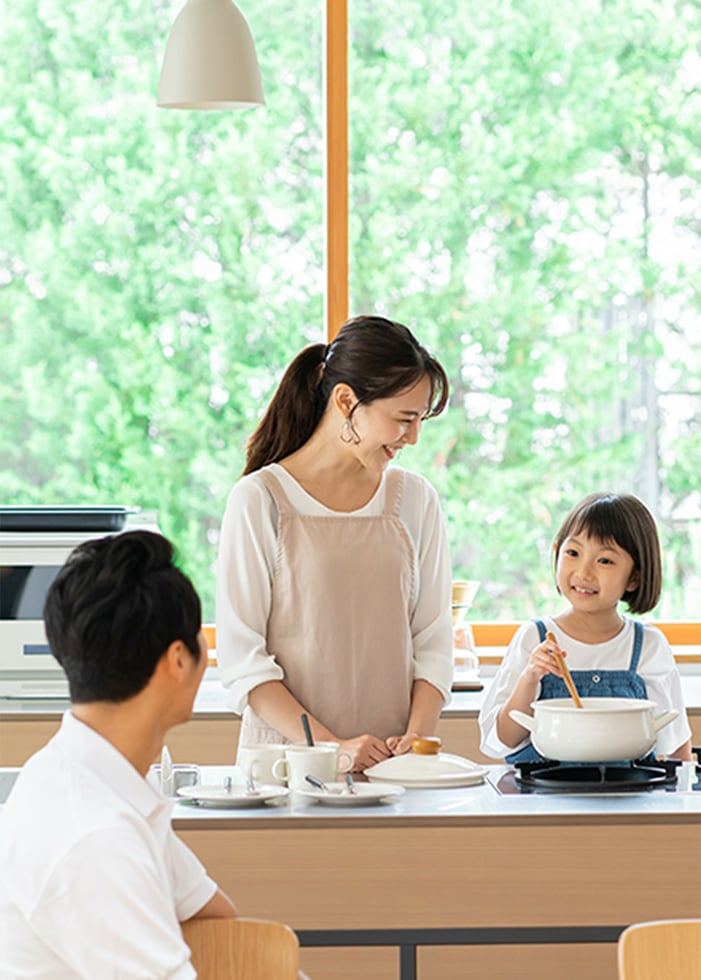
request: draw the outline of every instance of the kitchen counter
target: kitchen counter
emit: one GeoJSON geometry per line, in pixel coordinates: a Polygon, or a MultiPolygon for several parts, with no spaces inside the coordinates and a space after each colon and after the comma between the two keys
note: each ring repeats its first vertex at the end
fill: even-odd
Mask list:
{"type": "MultiPolygon", "coordinates": [[[[209,667],[205,672],[194,706],[194,712],[196,716],[216,718],[232,716],[232,710],[228,707],[226,691],[220,683],[216,667],[209,667]]],[[[59,699],[41,700],[0,697],[0,717],[31,714],[37,718],[48,719],[59,716],[68,706],[68,701],[59,699]]],[[[443,716],[464,717],[477,716],[495,673],[494,669],[484,668],[479,677],[484,689],[477,691],[453,691],[451,702],[443,710],[443,716]]],[[[698,665],[681,665],[680,671],[685,703],[690,714],[701,715],[701,670],[698,665]]]]}
{"type": "MultiPolygon", "coordinates": [[[[234,764],[241,719],[227,707],[226,693],[221,684],[215,666],[206,671],[195,702],[193,719],[170,732],[168,744],[174,759],[179,762],[197,761],[203,764],[234,764]]],[[[61,716],[68,706],[68,701],[30,699],[22,700],[0,697],[0,765],[20,765],[49,739],[59,725],[61,716]]],[[[442,713],[437,732],[442,737],[444,749],[485,764],[495,761],[481,754],[479,747],[480,737],[477,720],[485,694],[493,680],[494,669],[483,668],[480,678],[485,688],[481,691],[457,691],[442,713]]],[[[701,672],[697,665],[680,665],[680,671],[694,745],[701,745],[701,672]]]]}
{"type": "MultiPolygon", "coordinates": [[[[488,775],[483,784],[465,788],[407,790],[393,801],[377,805],[342,807],[324,805],[292,793],[288,798],[252,808],[224,809],[196,805],[189,802],[176,802],[173,811],[174,826],[179,830],[197,829],[208,823],[218,826],[285,828],[347,826],[476,826],[482,823],[536,823],[541,820],[550,823],[553,819],[579,821],[593,818],[622,823],[638,819],[656,819],[665,823],[674,818],[681,820],[689,819],[701,827],[701,777],[695,771],[695,763],[685,763],[680,768],[677,791],[673,792],[664,789],[600,794],[512,794],[510,776],[513,771],[508,765],[485,767],[488,775]]],[[[236,766],[204,766],[201,780],[205,784],[222,784],[226,775],[242,782],[236,766]]]]}
{"type": "MultiPolygon", "coordinates": [[[[646,919],[701,916],[701,790],[691,765],[685,766],[677,793],[659,790],[603,796],[501,795],[497,788],[510,771],[504,766],[488,766],[488,780],[481,786],[440,790],[408,790],[392,804],[339,809],[290,797],[290,802],[230,811],[175,804],[173,814],[174,827],[235,898],[242,914],[285,920],[298,931],[303,946],[302,965],[314,980],[338,980],[357,975],[369,980],[473,980],[518,974],[520,980],[567,976],[569,980],[616,980],[615,943],[625,925],[646,919]]],[[[217,782],[234,769],[219,767],[204,770],[203,782],[217,782]]]]}

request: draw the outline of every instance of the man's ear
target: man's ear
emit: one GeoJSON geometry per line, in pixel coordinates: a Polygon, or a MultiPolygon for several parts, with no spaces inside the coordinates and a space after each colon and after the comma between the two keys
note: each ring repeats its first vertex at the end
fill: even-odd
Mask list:
{"type": "Polygon", "coordinates": [[[187,661],[191,656],[184,643],[180,640],[175,640],[166,648],[159,661],[159,666],[165,673],[168,676],[175,679],[180,677],[182,673],[187,667],[187,661]]]}

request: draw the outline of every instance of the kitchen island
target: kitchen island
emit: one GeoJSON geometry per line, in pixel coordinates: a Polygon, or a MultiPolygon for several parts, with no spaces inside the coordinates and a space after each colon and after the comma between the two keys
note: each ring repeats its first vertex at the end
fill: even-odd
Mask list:
{"type": "MultiPolygon", "coordinates": [[[[285,920],[298,931],[303,946],[301,962],[313,980],[336,980],[361,976],[366,980],[469,980],[500,977],[616,980],[615,943],[622,928],[633,922],[659,918],[701,916],[701,785],[691,763],[683,767],[675,793],[660,789],[613,795],[509,795],[509,767],[490,766],[485,784],[461,789],[410,790],[390,804],[339,809],[292,798],[288,801],[252,809],[216,810],[179,802],[174,808],[173,825],[237,902],[242,914],[285,920]]],[[[203,782],[219,781],[228,770],[220,766],[204,772],[203,782]]]]}

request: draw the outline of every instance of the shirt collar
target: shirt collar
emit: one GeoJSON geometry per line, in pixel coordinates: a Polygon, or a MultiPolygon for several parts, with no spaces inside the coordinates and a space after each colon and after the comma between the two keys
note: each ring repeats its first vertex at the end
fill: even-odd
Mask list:
{"type": "Polygon", "coordinates": [[[147,818],[161,810],[170,814],[172,803],[155,790],[112,743],[76,717],[69,709],[64,713],[60,730],[56,742],[56,747],[70,759],[71,764],[77,764],[87,769],[103,782],[108,782],[112,791],[147,818]]]}

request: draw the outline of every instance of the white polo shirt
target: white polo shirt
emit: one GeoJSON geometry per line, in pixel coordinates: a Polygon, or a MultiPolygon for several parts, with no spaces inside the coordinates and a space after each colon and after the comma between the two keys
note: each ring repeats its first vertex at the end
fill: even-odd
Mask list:
{"type": "Polygon", "coordinates": [[[60,732],[24,766],[5,806],[0,811],[0,979],[9,980],[188,980],[197,976],[178,924],[198,912],[217,891],[198,859],[174,833],[170,821],[172,804],[155,791],[116,748],[69,712],[64,715],[60,732]]]}

